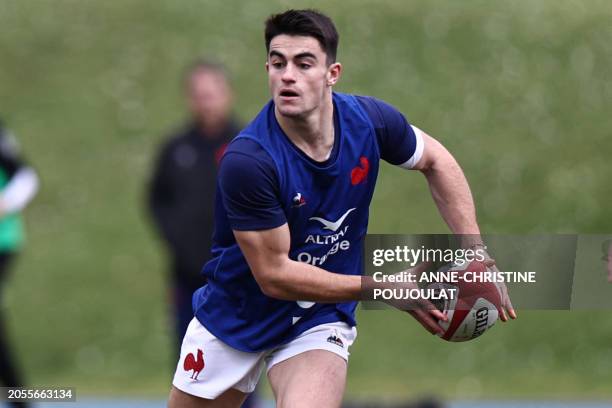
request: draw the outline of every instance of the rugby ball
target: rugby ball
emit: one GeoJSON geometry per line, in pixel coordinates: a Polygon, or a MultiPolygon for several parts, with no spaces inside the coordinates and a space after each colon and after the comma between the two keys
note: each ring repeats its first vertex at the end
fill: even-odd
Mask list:
{"type": "Polygon", "coordinates": [[[432,302],[438,309],[447,315],[448,320],[437,322],[444,330],[444,335],[437,335],[446,341],[457,342],[468,341],[477,338],[494,325],[498,318],[502,303],[500,290],[494,282],[470,282],[461,278],[468,272],[483,272],[489,270],[484,263],[476,261],[462,263],[462,265],[454,264],[444,266],[439,270],[450,271],[456,271],[459,278],[455,283],[431,283],[428,287],[435,289],[443,289],[456,288],[456,295],[451,299],[432,302]]]}

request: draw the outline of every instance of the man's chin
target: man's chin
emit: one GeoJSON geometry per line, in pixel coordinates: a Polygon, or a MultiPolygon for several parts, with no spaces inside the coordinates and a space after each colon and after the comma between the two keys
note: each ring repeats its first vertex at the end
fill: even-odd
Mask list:
{"type": "Polygon", "coordinates": [[[277,105],[277,110],[280,115],[284,117],[291,118],[299,118],[303,116],[304,115],[304,111],[303,110],[293,106],[282,106],[277,105]]]}

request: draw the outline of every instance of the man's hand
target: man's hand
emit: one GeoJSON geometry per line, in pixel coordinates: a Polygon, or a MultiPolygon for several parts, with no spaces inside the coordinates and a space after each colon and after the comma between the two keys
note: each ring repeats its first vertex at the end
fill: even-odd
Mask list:
{"type": "Polygon", "coordinates": [[[438,323],[439,320],[446,321],[448,320],[447,316],[432,305],[430,301],[422,300],[418,302],[420,307],[414,307],[410,310],[406,310],[411,315],[428,331],[432,334],[437,334],[441,336],[444,334],[444,330],[438,323]]]}
{"type": "MultiPolygon", "coordinates": [[[[501,303],[500,318],[501,322],[508,322],[508,315],[512,319],[518,318],[511,302],[505,282],[496,282],[497,287],[500,292],[502,304],[501,303]]],[[[497,267],[495,260],[489,256],[489,254],[485,251],[487,257],[484,261],[485,265],[493,271],[496,272],[501,272],[497,267]]]]}
{"type": "MultiPolygon", "coordinates": [[[[471,234],[463,236],[465,249],[474,247],[474,242],[465,244],[470,241],[480,242],[480,231],[477,223],[474,202],[468,183],[462,170],[451,154],[437,141],[426,133],[419,130],[422,136],[424,145],[423,155],[413,169],[420,170],[426,176],[434,200],[443,218],[454,234],[471,234]]],[[[500,315],[502,321],[508,321],[508,317],[515,319],[516,315],[509,297],[506,284],[497,284],[502,295],[502,308],[500,315]]],[[[497,271],[494,260],[490,259],[487,265],[497,271]]]]}
{"type": "MultiPolygon", "coordinates": [[[[468,249],[482,253],[485,257],[483,263],[490,269],[495,272],[500,272],[496,265],[496,261],[491,257],[486,249],[487,248],[479,234],[467,234],[461,236],[461,244],[463,248],[468,249]]],[[[507,287],[504,282],[495,282],[496,285],[500,293],[501,301],[500,320],[504,322],[508,321],[508,316],[512,319],[516,319],[517,317],[509,296],[507,287]]]]}
{"type": "MultiPolygon", "coordinates": [[[[428,331],[433,334],[444,335],[444,329],[438,323],[439,320],[447,321],[447,316],[436,308],[432,303],[424,299],[391,299],[384,302],[400,310],[407,312],[412,316],[428,331]]],[[[399,273],[397,275],[408,273],[413,274],[418,279],[422,272],[426,271],[432,264],[428,262],[423,262],[415,267],[399,273]]],[[[408,282],[395,284],[391,289],[402,289],[407,290],[414,289],[418,289],[417,283],[408,282]]]]}

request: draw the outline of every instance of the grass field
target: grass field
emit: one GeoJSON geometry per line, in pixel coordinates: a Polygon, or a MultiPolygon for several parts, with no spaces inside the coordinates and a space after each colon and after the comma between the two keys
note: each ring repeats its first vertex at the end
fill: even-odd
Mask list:
{"type": "MultiPolygon", "coordinates": [[[[196,55],[214,55],[231,68],[237,92],[236,114],[245,122],[250,119],[267,99],[262,28],[265,16],[288,7],[315,6],[329,13],[336,20],[341,36],[339,58],[346,70],[338,90],[377,96],[399,107],[413,123],[440,139],[457,157],[471,182],[483,231],[491,233],[610,233],[612,229],[610,152],[612,121],[612,7],[608,1],[541,0],[532,2],[446,1],[264,2],[168,0],[156,1],[0,0],[0,114],[19,136],[26,155],[41,174],[42,190],[27,212],[28,248],[20,259],[2,302],[8,309],[18,351],[32,384],[77,386],[81,394],[165,396],[175,358],[170,355],[164,248],[156,239],[144,211],[144,193],[156,146],[185,116],[178,79],[184,67],[196,55]]],[[[476,342],[450,345],[426,334],[406,316],[394,312],[361,311],[360,336],[352,355],[348,392],[353,398],[383,395],[393,398],[432,392],[451,398],[547,398],[570,399],[612,398],[612,310],[576,312],[522,312],[519,321],[497,327],[476,342]]],[[[371,211],[370,231],[377,233],[446,233],[421,176],[384,165],[371,211]]]]}

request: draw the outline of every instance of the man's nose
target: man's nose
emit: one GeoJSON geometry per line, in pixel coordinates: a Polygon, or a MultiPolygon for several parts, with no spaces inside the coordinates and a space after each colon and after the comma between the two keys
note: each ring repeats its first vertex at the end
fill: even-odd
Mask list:
{"type": "Polygon", "coordinates": [[[295,82],[295,66],[292,64],[287,64],[284,69],[281,78],[283,82],[295,82]]]}

